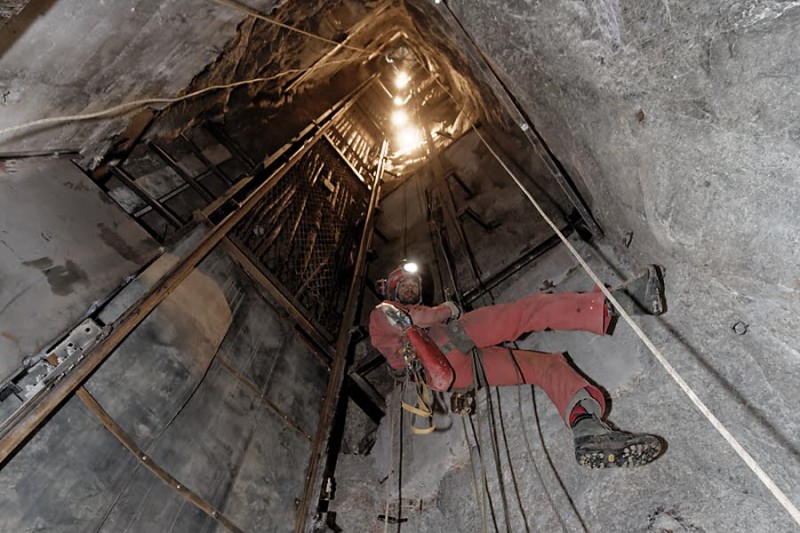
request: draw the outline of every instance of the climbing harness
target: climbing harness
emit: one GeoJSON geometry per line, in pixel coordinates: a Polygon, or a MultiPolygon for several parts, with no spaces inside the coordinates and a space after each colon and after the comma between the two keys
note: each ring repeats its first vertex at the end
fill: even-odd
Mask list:
{"type": "Polygon", "coordinates": [[[433,419],[433,400],[430,388],[426,384],[418,369],[418,365],[415,364],[410,366],[410,371],[414,378],[414,382],[416,390],[416,405],[412,405],[406,402],[401,399],[401,405],[403,409],[420,418],[427,423],[427,427],[418,427],[412,419],[411,428],[412,433],[418,435],[424,435],[432,433],[436,429],[436,425],[433,419]]]}

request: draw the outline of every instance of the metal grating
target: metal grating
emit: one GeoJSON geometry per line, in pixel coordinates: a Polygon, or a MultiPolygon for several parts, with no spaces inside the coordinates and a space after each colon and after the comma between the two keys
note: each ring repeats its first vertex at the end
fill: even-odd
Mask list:
{"type": "Polygon", "coordinates": [[[369,183],[374,179],[373,175],[378,163],[383,135],[382,130],[375,120],[362,106],[360,99],[349,111],[335,121],[329,131],[330,139],[359,174],[369,183]]]}
{"type": "Polygon", "coordinates": [[[245,251],[268,273],[277,280],[288,296],[292,297],[307,312],[310,319],[329,333],[335,334],[339,328],[348,284],[353,272],[360,239],[360,228],[366,215],[370,192],[327,140],[323,138],[316,143],[281,179],[259,203],[234,229],[232,234],[245,251]]]}

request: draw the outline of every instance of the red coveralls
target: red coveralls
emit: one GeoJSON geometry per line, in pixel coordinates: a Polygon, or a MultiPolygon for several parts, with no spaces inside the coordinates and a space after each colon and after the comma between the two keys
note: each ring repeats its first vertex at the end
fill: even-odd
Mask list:
{"type": "MultiPolygon", "coordinates": [[[[604,335],[608,326],[608,312],[601,292],[586,293],[538,293],[510,303],[484,307],[464,314],[460,319],[466,333],[479,349],[488,384],[492,386],[520,385],[517,367],[511,359],[512,353],[522,375],[522,383],[540,386],[555,405],[563,420],[567,419],[566,409],[578,391],[584,387],[605,411],[605,402],[601,391],[591,384],[569,365],[562,353],[548,354],[534,351],[512,350],[498,345],[515,339],[527,332],[550,330],[562,331],[579,330],[604,335]]],[[[391,325],[382,311],[374,308],[370,317],[370,333],[373,346],[384,355],[390,367],[400,370],[405,365],[402,355],[404,335],[400,329],[391,325]]],[[[429,328],[428,335],[441,349],[450,341],[444,324],[450,317],[450,310],[443,306],[430,307],[422,305],[398,305],[408,311],[415,326],[429,328]]],[[[466,389],[474,383],[471,356],[454,349],[444,354],[456,373],[452,389],[466,389]]]]}

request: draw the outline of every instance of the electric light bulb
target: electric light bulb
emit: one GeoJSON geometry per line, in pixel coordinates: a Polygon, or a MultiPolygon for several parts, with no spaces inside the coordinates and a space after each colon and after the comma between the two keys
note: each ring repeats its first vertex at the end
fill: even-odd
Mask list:
{"type": "Polygon", "coordinates": [[[417,130],[410,128],[406,128],[399,132],[397,139],[401,151],[411,151],[420,145],[422,141],[420,134],[417,130]]]}
{"type": "Polygon", "coordinates": [[[402,97],[398,96],[395,96],[393,99],[393,103],[397,106],[401,106],[405,105],[406,102],[405,101],[402,97]]]}
{"type": "Polygon", "coordinates": [[[391,118],[392,124],[399,127],[407,124],[408,120],[408,116],[404,111],[400,110],[395,110],[392,114],[391,118]]]}
{"type": "Polygon", "coordinates": [[[397,76],[395,79],[395,86],[399,89],[403,89],[409,84],[410,78],[408,74],[402,71],[397,74],[397,76]]]}

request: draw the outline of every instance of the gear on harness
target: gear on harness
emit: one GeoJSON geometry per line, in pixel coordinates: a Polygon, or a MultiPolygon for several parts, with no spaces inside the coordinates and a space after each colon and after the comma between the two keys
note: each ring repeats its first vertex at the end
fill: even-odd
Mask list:
{"type": "MultiPolygon", "coordinates": [[[[435,390],[444,391],[449,389],[455,378],[454,370],[438,346],[418,327],[414,326],[409,314],[402,309],[388,302],[383,302],[377,306],[384,313],[391,324],[401,328],[406,336],[409,344],[413,349],[413,354],[420,362],[425,370],[427,384],[435,390]]],[[[405,363],[408,364],[408,356],[405,363]]]]}
{"type": "Polygon", "coordinates": [[[463,416],[469,416],[476,411],[475,390],[470,390],[465,392],[454,392],[450,398],[451,408],[451,412],[463,416]]]}
{"type": "Polygon", "coordinates": [[[415,359],[408,366],[410,372],[413,376],[417,395],[416,402],[416,406],[407,403],[401,399],[401,408],[418,417],[428,421],[428,428],[421,428],[416,426],[412,419],[411,426],[411,430],[413,434],[419,435],[430,434],[436,429],[436,425],[433,419],[433,400],[430,388],[425,383],[424,379],[420,374],[420,361],[415,359]]]}

